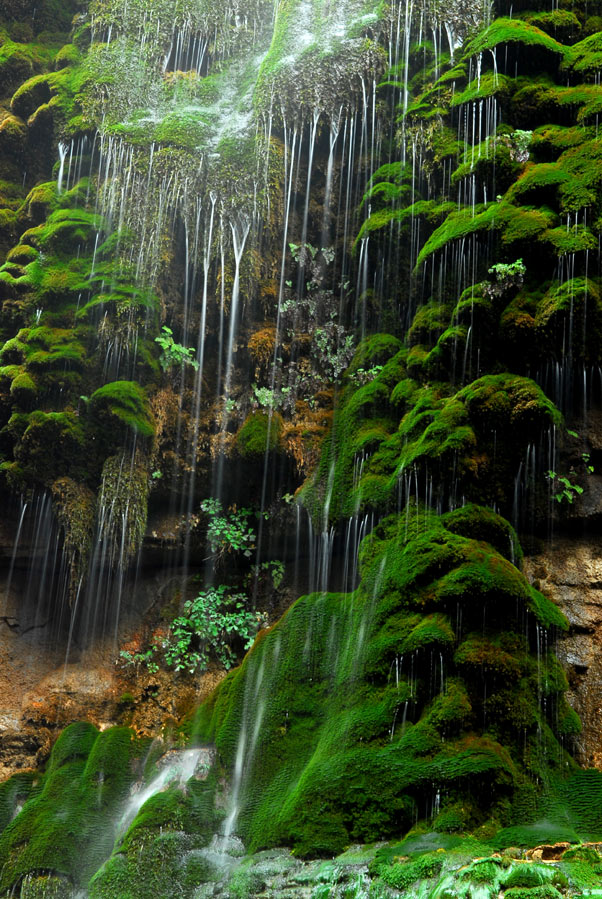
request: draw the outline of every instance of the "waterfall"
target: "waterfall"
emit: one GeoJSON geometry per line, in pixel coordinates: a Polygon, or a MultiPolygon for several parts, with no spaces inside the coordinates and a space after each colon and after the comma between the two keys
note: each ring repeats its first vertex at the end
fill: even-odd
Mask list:
{"type": "MultiPolygon", "coordinates": [[[[94,0],[5,10],[0,0],[0,80],[6,85],[0,130],[0,493],[7,503],[1,542],[5,679],[0,787],[0,896],[89,899],[308,893],[360,899],[382,893],[492,896],[548,883],[545,866],[499,862],[503,849],[597,841],[602,834],[599,774],[578,767],[596,761],[590,721],[578,728],[596,702],[598,623],[575,606],[596,597],[597,566],[582,546],[599,527],[602,447],[602,288],[599,270],[597,17],[537,3],[530,9],[436,0],[225,0],[94,0]],[[453,854],[475,850],[486,869],[453,854]]],[[[581,884],[567,857],[555,883],[581,890],[599,859],[590,846],[577,850],[581,884]]]]}

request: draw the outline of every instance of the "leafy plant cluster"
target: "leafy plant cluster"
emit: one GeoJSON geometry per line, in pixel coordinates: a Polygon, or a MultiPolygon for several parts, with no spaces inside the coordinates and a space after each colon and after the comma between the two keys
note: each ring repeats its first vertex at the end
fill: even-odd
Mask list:
{"type": "Polygon", "coordinates": [[[245,579],[245,583],[249,585],[261,579],[269,579],[274,589],[277,590],[282,582],[285,572],[285,564],[280,560],[268,560],[253,566],[251,570],[245,579]]]}
{"type": "Polygon", "coordinates": [[[494,281],[485,284],[485,291],[491,298],[500,297],[507,291],[513,288],[517,289],[523,285],[526,272],[526,267],[520,258],[512,263],[496,263],[488,269],[489,276],[493,276],[494,281]]]}
{"type": "Polygon", "coordinates": [[[162,370],[166,372],[173,367],[185,365],[189,365],[198,371],[199,365],[198,361],[193,358],[195,352],[194,348],[186,347],[174,341],[173,332],[170,328],[164,325],[161,334],[155,338],[155,342],[161,347],[161,354],[159,360],[162,370]]]}
{"type": "Polygon", "coordinates": [[[135,652],[128,650],[121,650],[119,653],[119,658],[125,666],[134,666],[137,674],[141,667],[145,667],[149,673],[154,674],[159,671],[159,665],[155,659],[155,654],[160,650],[155,642],[148,649],[135,652]]]}
{"type": "Polygon", "coordinates": [[[383,365],[378,364],[372,366],[369,368],[360,367],[351,373],[350,378],[355,385],[362,386],[374,380],[380,373],[383,369],[383,365]]]}
{"type": "MultiPolygon", "coordinates": [[[[328,286],[333,277],[330,269],[335,257],[334,248],[328,247],[319,249],[309,243],[299,244],[290,243],[289,247],[293,259],[297,266],[297,286],[290,280],[286,282],[281,311],[283,334],[293,343],[300,332],[311,337],[310,366],[305,368],[295,359],[288,368],[289,385],[305,395],[310,395],[327,383],[338,381],[350,362],[355,349],[355,338],[340,321],[340,294],[328,286]]],[[[341,295],[345,294],[349,284],[338,284],[341,295]]]]}
{"type": "MultiPolygon", "coordinates": [[[[557,491],[553,495],[555,501],[560,504],[565,501],[569,504],[572,504],[576,496],[583,494],[584,488],[570,478],[576,478],[577,473],[574,467],[570,467],[568,476],[560,474],[552,470],[546,471],[546,476],[551,483],[553,489],[557,491]]],[[[594,474],[594,467],[591,463],[591,454],[586,452],[582,452],[581,457],[585,471],[589,474],[594,474]]],[[[575,432],[569,430],[567,433],[571,436],[575,437],[579,436],[575,432]]]]}
{"type": "Polygon", "coordinates": [[[257,631],[264,621],[261,613],[249,611],[246,607],[247,599],[245,593],[231,593],[226,584],[201,591],[195,599],[184,602],[185,614],[174,619],[164,646],[166,664],[178,671],[185,670],[192,674],[206,670],[211,653],[224,668],[230,669],[236,660],[236,652],[232,645],[233,640],[241,642],[245,650],[251,646],[257,631]]]}
{"type": "Polygon", "coordinates": [[[533,132],[530,130],[525,130],[516,128],[510,135],[500,135],[499,140],[507,146],[510,152],[511,158],[515,161],[522,164],[529,160],[530,153],[529,148],[532,140],[533,132]]]}
{"type": "MultiPolygon", "coordinates": [[[[578,484],[573,482],[566,475],[562,475],[552,470],[550,470],[545,474],[552,484],[554,489],[558,491],[554,493],[554,498],[556,502],[561,503],[566,500],[568,504],[572,504],[576,496],[583,494],[584,488],[578,484]]],[[[570,474],[575,474],[572,468],[570,474]]]]}
{"type": "Polygon", "coordinates": [[[274,411],[278,410],[292,412],[294,411],[295,399],[293,388],[289,386],[281,386],[278,388],[271,388],[252,384],[252,390],[251,405],[256,408],[261,408],[274,411]]]}
{"type": "Polygon", "coordinates": [[[202,590],[195,598],[184,603],[184,612],[173,620],[165,637],[160,641],[155,639],[147,649],[134,652],[130,650],[120,650],[119,658],[125,666],[134,666],[137,674],[142,666],[151,674],[157,673],[160,667],[159,660],[161,655],[166,666],[177,671],[186,671],[191,674],[200,673],[207,670],[211,656],[229,671],[237,657],[236,643],[245,650],[250,647],[258,629],[266,623],[264,613],[248,611],[246,594],[232,591],[231,587],[224,584],[202,590]]]}
{"type": "Polygon", "coordinates": [[[230,554],[241,553],[245,558],[250,558],[256,545],[256,533],[249,523],[249,518],[252,514],[251,510],[246,508],[238,509],[234,507],[224,511],[221,501],[216,498],[209,498],[202,501],[200,508],[209,518],[207,530],[207,537],[212,553],[218,561],[230,554]]]}

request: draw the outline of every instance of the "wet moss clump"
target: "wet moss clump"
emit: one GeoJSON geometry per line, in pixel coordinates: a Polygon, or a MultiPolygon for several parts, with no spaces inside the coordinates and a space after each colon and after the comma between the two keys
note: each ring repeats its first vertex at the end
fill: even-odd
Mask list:
{"type": "MultiPolygon", "coordinates": [[[[557,776],[575,770],[555,737],[556,709],[566,687],[551,653],[537,660],[537,633],[567,625],[551,602],[535,592],[510,559],[521,559],[511,527],[491,511],[472,508],[440,517],[421,508],[385,519],[363,543],[360,556],[361,584],[354,594],[316,594],[300,599],[272,629],[260,635],[240,669],[231,673],[198,715],[195,731],[202,739],[214,739],[227,770],[242,751],[245,771],[237,788],[236,830],[255,849],[285,842],[302,855],[333,854],[351,841],[368,841],[407,829],[415,818],[427,816],[432,789],[439,794],[441,805],[451,810],[459,800],[469,812],[458,824],[463,828],[491,819],[501,824],[512,819],[512,802],[531,778],[557,776]],[[259,723],[252,745],[245,736],[259,723]],[[545,691],[546,707],[538,699],[545,691]]],[[[541,798],[536,788],[526,815],[537,816],[541,798]]]]}
{"type": "Polygon", "coordinates": [[[31,872],[50,872],[53,876],[67,878],[71,883],[83,885],[111,851],[114,839],[114,822],[120,805],[128,795],[133,767],[140,758],[143,746],[128,728],[113,728],[100,734],[92,724],[72,724],[62,733],[55,746],[45,774],[41,774],[34,793],[17,817],[5,826],[0,837],[0,852],[5,860],[0,877],[0,890],[9,891],[31,872]],[[55,814],[60,801],[61,815],[55,814]]]}
{"type": "Polygon", "coordinates": [[[89,892],[91,899],[112,899],[116,896],[126,895],[134,899],[144,899],[151,893],[161,896],[171,895],[175,887],[185,899],[193,899],[199,884],[216,876],[216,870],[211,861],[211,852],[205,858],[200,851],[207,847],[222,822],[222,813],[215,809],[216,781],[214,774],[204,780],[191,779],[184,790],[172,786],[152,796],[144,805],[126,832],[118,836],[113,853],[90,881],[89,892]]]}
{"type": "MultiPolygon", "coordinates": [[[[332,522],[372,509],[391,510],[404,498],[414,478],[428,490],[427,472],[435,476],[433,490],[443,505],[456,495],[478,502],[488,500],[510,513],[515,474],[529,444],[539,441],[544,433],[564,427],[561,413],[533,380],[509,373],[486,375],[455,391],[447,381],[426,380],[433,367],[432,357],[441,349],[442,337],[431,353],[415,354],[420,347],[402,348],[369,370],[371,379],[363,384],[357,374],[367,371],[354,360],[349,370],[347,383],[340,397],[331,431],[323,445],[322,457],[312,480],[302,488],[303,501],[318,522],[325,507],[332,522]],[[514,441],[498,454],[496,441],[512,430],[514,441]]],[[[435,373],[443,379],[445,371],[438,358],[435,373]]],[[[356,355],[361,362],[366,351],[361,344],[356,355]]],[[[546,482],[542,473],[540,491],[545,492],[546,482]]]]}
{"type": "Polygon", "coordinates": [[[267,452],[275,451],[279,446],[283,425],[282,416],[278,413],[270,413],[255,411],[248,416],[236,435],[235,443],[237,451],[242,458],[263,456],[267,452]]]}
{"type": "Polygon", "coordinates": [[[115,381],[104,385],[96,390],[90,399],[90,405],[91,413],[98,422],[100,427],[107,425],[114,430],[115,426],[122,430],[126,429],[143,438],[151,438],[154,434],[154,425],[151,415],[146,393],[138,383],[129,381],[115,381]]]}
{"type": "Polygon", "coordinates": [[[98,500],[99,534],[105,542],[112,566],[126,567],[140,549],[146,528],[149,490],[149,474],[146,460],[143,454],[137,451],[130,454],[124,453],[106,459],[103,468],[98,500]]]}

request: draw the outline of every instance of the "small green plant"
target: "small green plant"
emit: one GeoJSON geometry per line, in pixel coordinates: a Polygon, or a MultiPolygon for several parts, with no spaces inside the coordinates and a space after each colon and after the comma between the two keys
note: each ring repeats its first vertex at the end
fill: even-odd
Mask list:
{"type": "Polygon", "coordinates": [[[135,652],[131,652],[127,650],[121,650],[119,656],[124,666],[134,666],[137,675],[141,667],[146,667],[149,673],[153,674],[159,672],[159,666],[153,657],[159,648],[154,643],[150,648],[144,651],[135,652]]]}
{"type": "Polygon", "coordinates": [[[512,288],[516,289],[522,286],[526,272],[526,268],[522,259],[518,259],[512,263],[497,263],[490,267],[488,271],[489,275],[493,277],[493,281],[483,283],[486,294],[493,298],[502,297],[507,290],[512,288]]]}
{"type": "Polygon", "coordinates": [[[323,326],[314,330],[312,348],[316,363],[320,363],[329,378],[337,381],[350,363],[355,350],[355,340],[353,335],[345,333],[344,328],[330,321],[323,326]]]}
{"type": "Polygon", "coordinates": [[[236,659],[236,653],[231,644],[231,640],[240,640],[245,650],[252,645],[256,632],[263,622],[263,615],[246,610],[246,594],[229,592],[230,588],[223,584],[200,592],[196,598],[184,603],[185,614],[174,619],[164,646],[166,664],[178,671],[185,670],[191,673],[206,670],[211,653],[227,669],[231,668],[236,659]]]}
{"type": "Polygon", "coordinates": [[[155,481],[159,480],[163,477],[163,473],[159,470],[154,470],[151,474],[151,478],[155,481]]]}
{"type": "Polygon", "coordinates": [[[497,263],[490,267],[488,273],[494,275],[497,281],[513,280],[518,278],[522,279],[526,273],[526,267],[521,259],[517,259],[514,263],[497,263]]]}
{"type": "Polygon", "coordinates": [[[294,398],[292,389],[284,385],[278,389],[273,389],[266,387],[260,387],[256,384],[253,384],[251,402],[253,406],[263,408],[269,410],[277,410],[290,408],[291,412],[294,407],[294,398]]]}
{"type": "Polygon", "coordinates": [[[250,509],[240,509],[232,508],[224,511],[221,501],[215,498],[210,498],[203,501],[200,507],[209,517],[207,536],[211,550],[218,560],[231,553],[242,553],[246,558],[250,558],[255,547],[256,533],[249,524],[248,520],[252,513],[250,509]]]}
{"type": "Polygon", "coordinates": [[[271,579],[274,589],[278,589],[283,579],[285,571],[285,564],[280,560],[269,560],[254,566],[245,578],[245,583],[250,584],[257,579],[265,575],[271,579]]]}
{"type": "Polygon", "coordinates": [[[516,161],[521,162],[526,162],[529,158],[529,148],[532,138],[532,131],[528,130],[516,129],[511,136],[511,141],[513,145],[514,152],[513,154],[516,161]]]}
{"type": "Polygon", "coordinates": [[[257,384],[253,384],[252,387],[254,401],[262,408],[271,409],[275,409],[275,391],[266,387],[258,387],[257,384]]]}
{"type": "Polygon", "coordinates": [[[550,470],[546,474],[547,478],[552,482],[553,487],[559,491],[553,494],[556,502],[561,503],[565,500],[570,504],[573,503],[575,496],[580,495],[584,492],[584,488],[577,484],[570,481],[571,480],[567,477],[550,470]]]}
{"type": "Polygon", "coordinates": [[[188,348],[175,342],[173,338],[173,332],[168,326],[162,326],[162,334],[155,338],[162,351],[159,359],[159,363],[164,372],[175,366],[190,365],[197,371],[199,367],[198,361],[193,358],[195,352],[195,348],[188,348]]]}
{"type": "Polygon", "coordinates": [[[359,368],[350,375],[352,381],[358,386],[362,386],[374,380],[383,369],[383,365],[375,365],[367,369],[359,368]]]}

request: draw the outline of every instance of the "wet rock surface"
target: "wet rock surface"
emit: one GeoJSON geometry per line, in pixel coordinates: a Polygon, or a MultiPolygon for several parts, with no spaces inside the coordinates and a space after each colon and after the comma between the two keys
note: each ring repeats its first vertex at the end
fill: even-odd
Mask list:
{"type": "Polygon", "coordinates": [[[599,537],[556,538],[543,552],[525,559],[525,571],[534,585],[555,602],[567,617],[570,625],[569,633],[558,636],[557,650],[558,658],[566,669],[570,688],[567,698],[581,718],[583,731],[575,739],[576,754],[580,764],[602,768],[602,733],[600,727],[602,706],[602,545],[599,537]]]}

